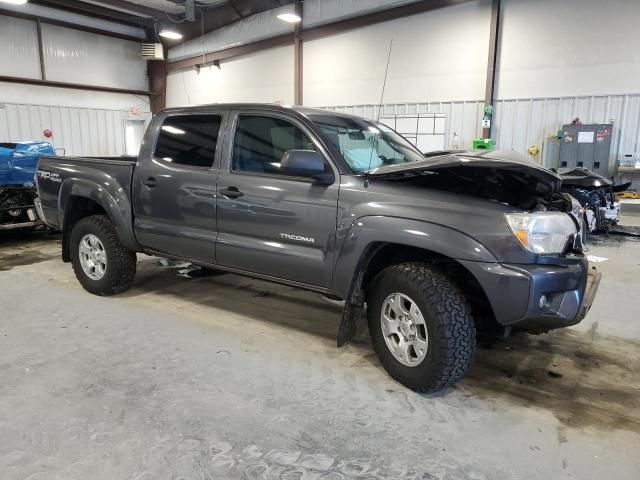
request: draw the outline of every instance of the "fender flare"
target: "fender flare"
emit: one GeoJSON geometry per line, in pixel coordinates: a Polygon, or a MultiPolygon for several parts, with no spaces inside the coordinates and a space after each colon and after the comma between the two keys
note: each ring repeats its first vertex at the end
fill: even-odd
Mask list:
{"type": "Polygon", "coordinates": [[[101,206],[115,227],[120,242],[127,248],[134,251],[140,251],[141,248],[134,236],[131,203],[125,192],[121,189],[112,188],[108,190],[99,184],[91,180],[76,178],[67,178],[63,183],[59,191],[58,204],[58,216],[63,232],[66,228],[66,221],[68,217],[67,202],[72,197],[79,197],[91,200],[101,206]]]}
{"type": "Polygon", "coordinates": [[[378,216],[365,216],[354,221],[342,235],[343,241],[335,262],[332,290],[335,295],[346,300],[338,333],[337,343],[339,347],[349,342],[357,332],[358,324],[364,304],[364,298],[362,286],[365,272],[371,260],[383,245],[393,244],[423,249],[456,260],[463,260],[492,263],[498,261],[482,244],[468,235],[455,229],[438,224],[417,220],[398,217],[378,216]]]}

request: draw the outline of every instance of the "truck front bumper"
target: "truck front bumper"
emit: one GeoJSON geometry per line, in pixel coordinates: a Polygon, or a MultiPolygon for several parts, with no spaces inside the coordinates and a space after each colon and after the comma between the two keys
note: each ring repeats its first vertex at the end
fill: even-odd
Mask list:
{"type": "Polygon", "coordinates": [[[601,275],[594,266],[590,266],[585,257],[561,258],[561,264],[514,265],[494,263],[462,262],[476,278],[482,287],[490,303],[497,322],[504,326],[533,331],[542,331],[570,326],[578,323],[585,317],[593,302],[599,285],[601,275]]]}

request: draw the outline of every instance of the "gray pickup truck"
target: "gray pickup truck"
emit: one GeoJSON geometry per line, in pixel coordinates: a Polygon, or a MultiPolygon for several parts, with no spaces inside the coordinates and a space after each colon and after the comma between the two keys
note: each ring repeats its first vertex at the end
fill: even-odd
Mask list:
{"type": "Polygon", "coordinates": [[[390,375],[413,390],[427,392],[450,386],[464,376],[472,361],[478,332],[502,336],[514,329],[538,332],[573,325],[582,320],[591,306],[600,278],[583,254],[584,231],[580,207],[570,196],[560,193],[560,177],[510,152],[442,152],[424,155],[386,125],[358,117],[307,108],[252,104],[221,104],[164,110],[152,119],[137,158],[90,158],[42,157],[37,168],[37,211],[46,224],[63,232],[62,260],[70,262],[81,285],[92,294],[111,295],[127,290],[134,280],[137,252],[171,258],[311,290],[345,302],[337,343],[344,346],[355,335],[365,310],[374,349],[390,375]]]}

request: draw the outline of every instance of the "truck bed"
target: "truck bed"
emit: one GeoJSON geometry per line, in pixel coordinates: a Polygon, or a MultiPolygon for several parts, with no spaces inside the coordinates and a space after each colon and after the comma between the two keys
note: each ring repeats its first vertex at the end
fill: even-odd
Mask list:
{"type": "Polygon", "coordinates": [[[44,222],[53,229],[62,229],[63,220],[60,216],[63,205],[58,205],[61,189],[65,189],[62,198],[67,199],[77,195],[84,197],[90,190],[95,195],[104,195],[108,202],[119,206],[122,210],[123,215],[130,219],[131,213],[129,202],[133,173],[138,157],[124,156],[111,157],[49,156],[42,156],[37,166],[36,178],[40,203],[38,212],[44,222]]]}

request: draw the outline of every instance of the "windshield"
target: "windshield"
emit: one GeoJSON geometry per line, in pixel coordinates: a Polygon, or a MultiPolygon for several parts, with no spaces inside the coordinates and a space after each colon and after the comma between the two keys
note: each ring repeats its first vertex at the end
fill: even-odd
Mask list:
{"type": "Polygon", "coordinates": [[[350,167],[354,173],[362,173],[382,166],[423,160],[424,156],[410,143],[386,125],[362,119],[327,115],[310,115],[310,119],[314,122],[339,150],[343,158],[350,167]]]}

